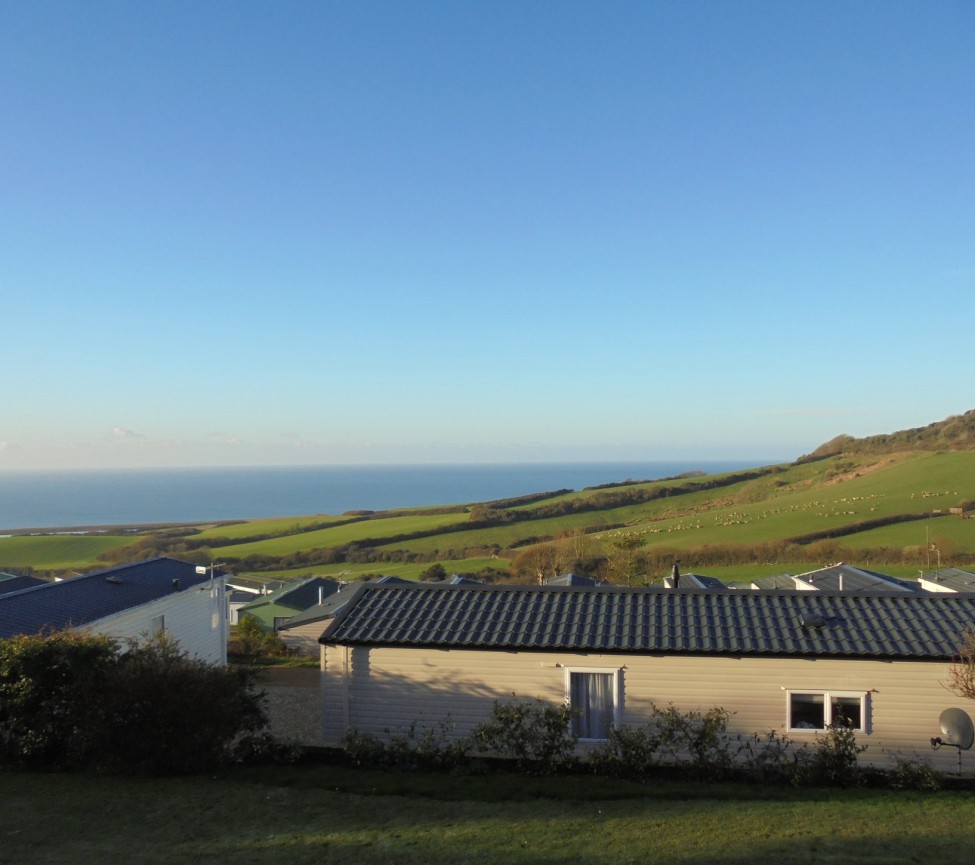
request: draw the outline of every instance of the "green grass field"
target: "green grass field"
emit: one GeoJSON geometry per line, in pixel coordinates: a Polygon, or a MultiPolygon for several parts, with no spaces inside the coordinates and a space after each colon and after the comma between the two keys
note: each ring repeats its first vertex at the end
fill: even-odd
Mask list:
{"type": "MultiPolygon", "coordinates": [[[[366,575],[380,574],[400,577],[404,579],[415,580],[432,565],[428,562],[407,563],[397,562],[326,565],[311,566],[304,568],[264,572],[260,575],[266,578],[294,579],[310,575],[324,576],[346,581],[355,580],[366,575]]],[[[507,560],[480,557],[466,559],[444,560],[440,562],[448,573],[475,573],[484,568],[506,569],[508,564],[507,560]]]]}
{"type": "Polygon", "coordinates": [[[975,796],[970,792],[920,793],[697,784],[668,781],[640,784],[581,776],[545,779],[503,775],[473,776],[365,771],[327,766],[238,771],[187,779],[130,779],[0,773],[0,864],[138,862],[147,865],[194,862],[276,865],[428,865],[619,865],[625,863],[754,865],[755,861],[789,865],[841,865],[917,863],[966,864],[975,859],[975,796]]]}
{"type": "Polygon", "coordinates": [[[216,538],[239,539],[262,535],[280,535],[296,531],[325,522],[336,523],[349,521],[356,518],[352,516],[338,516],[316,515],[317,516],[291,517],[252,520],[230,524],[221,524],[205,528],[195,536],[202,539],[216,538]]]}
{"type": "Polygon", "coordinates": [[[42,570],[90,569],[99,565],[98,555],[125,546],[133,541],[131,536],[80,535],[53,535],[48,536],[16,536],[0,538],[0,571],[5,567],[20,568],[30,567],[42,570]]]}
{"type": "Polygon", "coordinates": [[[221,556],[243,557],[251,554],[272,555],[283,555],[292,552],[327,547],[335,547],[369,538],[426,531],[468,520],[469,516],[465,513],[448,513],[450,514],[396,516],[380,519],[349,523],[330,528],[219,548],[221,556]]]}

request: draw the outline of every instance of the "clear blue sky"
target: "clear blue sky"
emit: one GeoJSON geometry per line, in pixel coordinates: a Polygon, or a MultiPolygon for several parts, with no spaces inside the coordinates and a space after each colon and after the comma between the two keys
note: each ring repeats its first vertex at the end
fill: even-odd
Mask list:
{"type": "Polygon", "coordinates": [[[664,2],[464,0],[375,2],[57,2],[9,0],[0,5],[0,467],[660,459],[791,459],[840,433],[867,435],[922,425],[974,407],[971,339],[975,304],[975,3],[964,2],[664,2]]]}

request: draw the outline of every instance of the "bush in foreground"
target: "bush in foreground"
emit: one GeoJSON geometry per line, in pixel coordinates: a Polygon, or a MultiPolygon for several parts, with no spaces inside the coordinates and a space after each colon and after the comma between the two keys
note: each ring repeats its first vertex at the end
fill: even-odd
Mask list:
{"type": "Polygon", "coordinates": [[[60,632],[44,636],[22,636],[0,642],[0,765],[44,770],[93,771],[150,774],[184,774],[207,770],[232,759],[236,742],[263,729],[267,723],[261,696],[252,689],[251,673],[243,669],[216,667],[183,652],[175,641],[163,638],[125,645],[109,637],[60,632]]]}
{"type": "Polygon", "coordinates": [[[571,710],[568,706],[513,700],[494,702],[491,720],[482,723],[474,731],[472,738],[477,751],[491,753],[514,760],[518,769],[550,772],[572,760],[578,738],[570,730],[571,710]]]}
{"type": "Polygon", "coordinates": [[[693,777],[715,779],[728,773],[733,763],[731,744],[725,735],[731,714],[723,708],[713,708],[703,712],[694,710],[683,712],[672,705],[662,708],[651,703],[649,720],[645,725],[637,727],[612,727],[607,742],[593,749],[588,760],[595,772],[625,777],[641,777],[650,774],[655,767],[662,765],[683,765],[693,777]]]}
{"type": "Polygon", "coordinates": [[[652,706],[648,723],[634,727],[612,727],[606,742],[591,748],[583,755],[576,753],[577,738],[571,733],[569,707],[527,700],[495,701],[491,718],[474,729],[470,737],[461,739],[452,736],[453,725],[448,722],[430,730],[412,724],[405,733],[392,734],[387,729],[385,738],[351,729],[341,743],[353,764],[364,767],[450,769],[483,767],[483,763],[470,764],[467,758],[474,752],[499,757],[522,773],[543,774],[560,770],[587,771],[597,775],[642,780],[658,775],[703,780],[734,780],[805,787],[810,786],[853,787],[868,784],[900,789],[938,790],[942,779],[926,760],[921,757],[894,755],[894,766],[887,772],[861,770],[857,759],[868,747],[857,743],[854,729],[840,725],[830,726],[811,743],[798,743],[774,731],[744,737],[727,734],[731,713],[719,707],[704,711],[652,706]]]}

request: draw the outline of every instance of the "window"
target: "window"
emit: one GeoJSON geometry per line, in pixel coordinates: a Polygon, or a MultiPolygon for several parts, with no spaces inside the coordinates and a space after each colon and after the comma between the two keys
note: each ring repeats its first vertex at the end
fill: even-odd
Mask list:
{"type": "Polygon", "coordinates": [[[620,671],[616,669],[567,669],[566,674],[567,702],[573,713],[570,730],[581,740],[606,740],[611,727],[619,724],[620,712],[620,671]]]}
{"type": "Polygon", "coordinates": [[[789,730],[823,730],[830,726],[842,726],[861,731],[866,730],[866,692],[808,691],[788,691],[787,726],[789,730]]]}

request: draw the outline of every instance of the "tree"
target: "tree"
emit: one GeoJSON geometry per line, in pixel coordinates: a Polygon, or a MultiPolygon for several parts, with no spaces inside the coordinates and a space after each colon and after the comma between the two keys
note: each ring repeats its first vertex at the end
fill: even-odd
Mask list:
{"type": "Polygon", "coordinates": [[[439,563],[435,563],[420,573],[418,578],[422,581],[427,581],[434,582],[448,579],[448,574],[443,565],[439,563]]]}
{"type": "Polygon", "coordinates": [[[530,577],[539,584],[543,584],[547,577],[553,577],[559,575],[559,567],[564,561],[556,544],[548,543],[535,545],[518,554],[513,560],[511,566],[511,573],[518,577],[530,577]]]}
{"type": "Polygon", "coordinates": [[[964,634],[956,656],[948,672],[948,680],[945,686],[955,694],[975,701],[975,630],[968,630],[964,634]]]}
{"type": "Polygon", "coordinates": [[[253,660],[263,657],[275,657],[287,654],[287,648],[277,634],[271,631],[264,630],[260,622],[254,615],[245,614],[239,618],[232,640],[228,647],[229,654],[253,660]]]}
{"type": "Polygon", "coordinates": [[[611,542],[611,549],[607,559],[607,573],[612,581],[620,585],[630,586],[639,581],[646,572],[643,560],[639,553],[642,543],[642,538],[634,534],[623,534],[611,542]]]}

